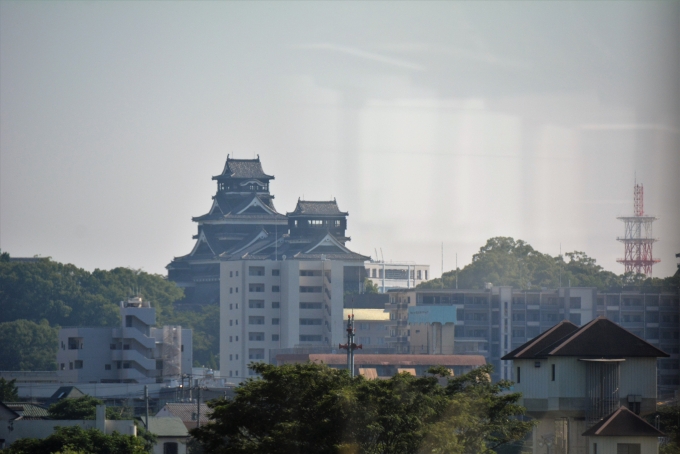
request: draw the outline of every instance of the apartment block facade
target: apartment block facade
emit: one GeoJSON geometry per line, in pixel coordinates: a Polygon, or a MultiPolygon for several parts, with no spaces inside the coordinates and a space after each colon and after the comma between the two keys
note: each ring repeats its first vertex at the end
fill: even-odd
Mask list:
{"type": "Polygon", "coordinates": [[[120,303],[121,324],[118,328],[95,327],[66,327],[61,329],[58,336],[59,344],[57,355],[57,375],[60,382],[69,383],[159,383],[180,378],[182,374],[192,373],[192,330],[176,326],[155,327],[155,309],[140,297],[134,297],[120,303]]]}

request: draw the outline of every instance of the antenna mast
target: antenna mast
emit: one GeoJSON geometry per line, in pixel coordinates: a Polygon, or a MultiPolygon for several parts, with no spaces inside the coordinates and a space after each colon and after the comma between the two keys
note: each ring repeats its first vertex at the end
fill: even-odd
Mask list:
{"type": "Polygon", "coordinates": [[[626,216],[617,218],[624,222],[625,229],[624,236],[616,239],[624,244],[624,258],[616,261],[625,265],[625,273],[643,274],[650,278],[652,274],[652,266],[661,260],[655,259],[652,251],[653,243],[657,241],[652,235],[652,224],[658,218],[644,214],[644,194],[643,185],[635,183],[634,188],[634,212],[633,216],[626,216]]]}

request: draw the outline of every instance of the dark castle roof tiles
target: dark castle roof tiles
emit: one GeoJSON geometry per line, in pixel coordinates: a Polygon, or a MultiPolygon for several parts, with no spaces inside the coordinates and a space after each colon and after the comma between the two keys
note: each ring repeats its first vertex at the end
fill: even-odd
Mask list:
{"type": "Polygon", "coordinates": [[[221,175],[214,176],[213,179],[222,179],[229,178],[246,179],[250,178],[257,179],[274,179],[274,176],[272,176],[265,174],[258,156],[258,158],[250,160],[246,159],[232,159],[228,157],[225,166],[221,175]]]}
{"type": "Polygon", "coordinates": [[[345,216],[349,214],[346,212],[341,212],[338,207],[336,200],[328,201],[306,201],[298,200],[295,210],[291,213],[287,213],[288,216],[304,216],[308,215],[319,216],[345,216]]]}
{"type": "Polygon", "coordinates": [[[590,437],[597,436],[620,436],[663,437],[664,434],[646,421],[625,407],[620,408],[584,432],[582,435],[590,437]]]}
{"type": "Polygon", "coordinates": [[[668,357],[668,354],[635,335],[613,322],[603,317],[598,317],[585,325],[575,330],[570,322],[564,321],[542,334],[526,343],[504,356],[502,360],[523,359],[537,359],[552,356],[577,356],[583,358],[603,358],[607,359],[631,357],[668,357]]]}

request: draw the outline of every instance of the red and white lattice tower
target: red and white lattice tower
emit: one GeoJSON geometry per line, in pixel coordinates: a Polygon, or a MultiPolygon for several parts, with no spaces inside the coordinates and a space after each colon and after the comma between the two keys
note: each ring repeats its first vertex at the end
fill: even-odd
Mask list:
{"type": "Polygon", "coordinates": [[[657,240],[652,237],[652,224],[657,218],[653,216],[648,216],[644,215],[643,186],[640,184],[635,184],[634,189],[634,216],[618,217],[625,223],[625,232],[623,238],[619,237],[616,239],[624,244],[625,250],[623,259],[616,260],[625,265],[625,272],[640,273],[645,275],[651,278],[652,272],[652,266],[660,261],[659,259],[654,259],[652,251],[653,243],[657,240]]]}

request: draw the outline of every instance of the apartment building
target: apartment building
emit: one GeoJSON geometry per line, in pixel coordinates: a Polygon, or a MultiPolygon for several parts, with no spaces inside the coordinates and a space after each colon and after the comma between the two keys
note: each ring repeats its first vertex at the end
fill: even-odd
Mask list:
{"type": "Polygon", "coordinates": [[[408,262],[395,262],[375,261],[371,260],[365,262],[366,276],[372,283],[378,287],[380,293],[385,293],[391,290],[400,289],[409,289],[414,288],[421,283],[430,279],[429,270],[429,265],[425,265],[408,262]]]}
{"type": "Polygon", "coordinates": [[[181,375],[191,373],[192,367],[192,330],[176,326],[155,327],[155,309],[140,297],[134,297],[120,303],[121,324],[118,328],[102,327],[63,327],[58,334],[59,346],[57,353],[57,376],[60,382],[73,383],[160,383],[181,377],[181,375]]]}
{"type": "Polygon", "coordinates": [[[672,394],[680,383],[680,372],[678,368],[680,345],[679,303],[677,294],[668,293],[644,294],[637,292],[599,292],[593,288],[565,288],[537,291],[526,291],[500,286],[490,286],[485,289],[421,289],[394,291],[389,292],[391,302],[386,305],[392,323],[386,343],[401,353],[435,353],[433,335],[443,340],[444,351],[456,354],[481,354],[495,367],[494,379],[514,379],[509,362],[501,360],[502,356],[543,332],[562,320],[569,320],[579,327],[599,316],[604,316],[660,349],[670,354],[668,358],[659,359],[658,387],[661,394],[672,394]],[[438,327],[425,324],[410,324],[408,311],[421,306],[455,308],[455,314],[448,313],[446,321],[438,332],[438,327]]]}

